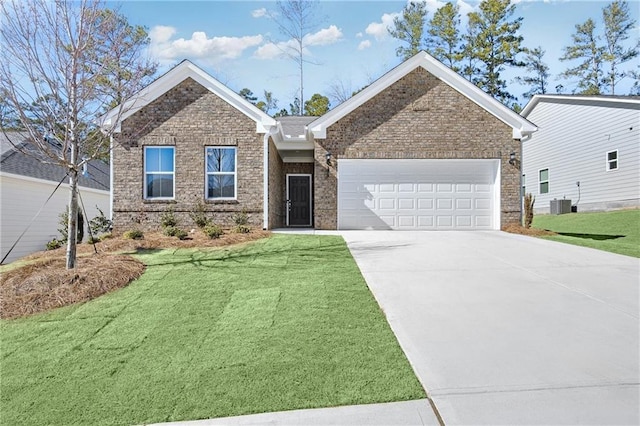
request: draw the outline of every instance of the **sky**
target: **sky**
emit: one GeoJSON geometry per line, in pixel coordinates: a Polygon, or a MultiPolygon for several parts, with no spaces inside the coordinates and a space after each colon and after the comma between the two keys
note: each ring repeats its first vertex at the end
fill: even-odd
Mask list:
{"type": "MultiPolygon", "coordinates": [[[[272,92],[278,102],[278,109],[287,108],[296,96],[299,80],[297,63],[282,55],[282,46],[289,41],[268,16],[277,9],[275,1],[125,1],[117,4],[130,23],[147,27],[150,37],[149,53],[160,65],[159,73],[165,72],[184,59],[189,59],[235,91],[248,88],[262,100],[264,90],[272,92]]],[[[329,95],[331,85],[339,84],[352,91],[360,89],[400,63],[395,51],[401,43],[389,35],[387,28],[401,12],[407,1],[333,1],[321,0],[319,4],[318,25],[305,36],[307,62],[304,67],[305,100],[315,93],[329,95]]],[[[601,10],[610,2],[590,0],[577,1],[563,0],[517,0],[514,17],[523,17],[520,32],[524,39],[523,45],[531,48],[541,46],[546,52],[544,59],[552,73],[551,92],[555,92],[556,85],[563,84],[565,94],[575,89],[575,82],[555,79],[572,63],[559,61],[565,46],[569,45],[576,25],[591,18],[596,21],[598,30],[602,31],[601,10]]],[[[510,91],[524,105],[522,95],[527,89],[513,82],[513,78],[522,74],[522,70],[509,70],[505,73],[510,91]]],[[[640,37],[640,30],[637,23],[640,12],[640,0],[629,0],[629,9],[637,24],[632,33],[636,40],[640,37]]],[[[456,0],[463,15],[478,8],[479,0],[456,0]]],[[[439,0],[426,0],[429,20],[436,9],[445,3],[439,0]]],[[[628,79],[617,87],[616,94],[627,94],[632,84],[628,79]]]]}

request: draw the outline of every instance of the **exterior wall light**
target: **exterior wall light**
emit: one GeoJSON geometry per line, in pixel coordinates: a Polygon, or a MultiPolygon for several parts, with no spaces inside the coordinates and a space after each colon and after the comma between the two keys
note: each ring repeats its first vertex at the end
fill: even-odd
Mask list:
{"type": "Polygon", "coordinates": [[[515,152],[511,152],[509,158],[509,164],[514,165],[516,164],[516,154],[515,152]]]}
{"type": "Polygon", "coordinates": [[[326,163],[329,167],[331,164],[331,160],[332,154],[329,152],[328,151],[325,155],[326,163]]]}

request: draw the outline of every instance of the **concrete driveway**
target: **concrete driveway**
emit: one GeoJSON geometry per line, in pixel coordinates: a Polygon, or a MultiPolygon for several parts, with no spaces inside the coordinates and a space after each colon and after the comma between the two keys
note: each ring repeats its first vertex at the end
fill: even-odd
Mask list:
{"type": "Polygon", "coordinates": [[[446,424],[640,424],[639,359],[639,260],[590,249],[499,232],[425,232],[341,231],[373,293],[384,311],[401,345],[446,424]]]}

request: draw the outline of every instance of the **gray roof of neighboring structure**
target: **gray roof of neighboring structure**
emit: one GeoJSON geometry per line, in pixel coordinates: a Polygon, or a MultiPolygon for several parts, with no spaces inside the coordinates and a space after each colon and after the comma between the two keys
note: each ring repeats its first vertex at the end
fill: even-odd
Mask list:
{"type": "MultiPolygon", "coordinates": [[[[56,183],[61,181],[66,175],[66,171],[64,167],[56,165],[43,163],[35,157],[44,158],[42,154],[37,151],[37,149],[28,143],[26,134],[18,132],[10,132],[4,133],[0,132],[0,171],[13,174],[51,181],[56,183]],[[19,146],[24,150],[34,154],[33,156],[22,153],[14,146],[19,146]]],[[[93,160],[87,164],[86,174],[81,173],[79,177],[79,186],[89,188],[108,191],[110,188],[110,171],[109,164],[99,160],[93,160]]]]}
{"type": "Polygon", "coordinates": [[[297,137],[305,135],[305,126],[317,119],[319,117],[313,116],[282,116],[276,118],[281,124],[284,135],[293,137],[297,137]]]}

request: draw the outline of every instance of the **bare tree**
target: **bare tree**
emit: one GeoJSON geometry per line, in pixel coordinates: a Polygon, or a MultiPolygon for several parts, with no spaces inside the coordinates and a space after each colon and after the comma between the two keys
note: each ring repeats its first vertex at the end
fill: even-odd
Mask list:
{"type": "MultiPolygon", "coordinates": [[[[61,166],[67,170],[70,190],[66,265],[69,270],[75,267],[76,259],[78,196],[78,175],[84,165],[108,149],[104,144],[116,127],[99,131],[97,118],[110,107],[124,99],[131,98],[155,68],[144,56],[144,48],[148,41],[143,28],[130,26],[122,16],[105,8],[101,0],[81,0],[74,2],[59,0],[3,0],[0,4],[0,88],[3,105],[0,111],[15,120],[28,136],[29,149],[17,147],[24,154],[33,156],[44,162],[61,166]]],[[[122,105],[116,113],[115,122],[125,111],[122,105]]]]}
{"type": "Polygon", "coordinates": [[[354,92],[351,81],[349,80],[345,80],[340,77],[335,77],[333,81],[329,85],[327,91],[329,97],[334,105],[338,105],[344,102],[353,96],[354,92]]]}
{"type": "MultiPolygon", "coordinates": [[[[321,19],[318,14],[319,12],[319,4],[317,0],[285,0],[276,2],[277,7],[276,11],[270,14],[270,18],[276,23],[281,33],[290,40],[278,45],[286,56],[295,62],[298,66],[300,79],[299,96],[300,105],[304,105],[304,63],[314,63],[305,58],[305,50],[308,45],[305,36],[309,34],[320,25],[321,19]]],[[[302,107],[298,113],[302,115],[302,107]]]]}

